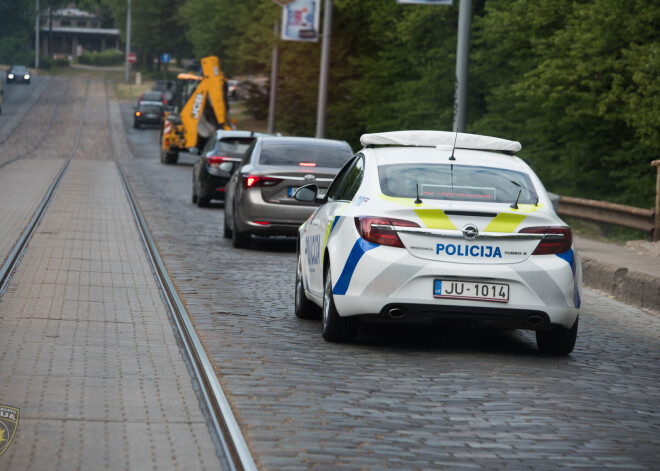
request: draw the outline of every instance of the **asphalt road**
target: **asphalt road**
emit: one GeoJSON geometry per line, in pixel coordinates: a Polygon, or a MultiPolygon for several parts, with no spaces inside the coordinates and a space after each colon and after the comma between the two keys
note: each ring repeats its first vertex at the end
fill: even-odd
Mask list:
{"type": "Polygon", "coordinates": [[[178,165],[170,166],[158,162],[158,129],[132,129],[132,104],[121,105],[129,145],[136,158],[123,164],[163,257],[219,375],[241,427],[261,469],[505,469],[516,470],[596,469],[657,470],[660,457],[660,319],[585,289],[577,346],[571,357],[557,358],[537,354],[533,333],[424,327],[380,326],[362,327],[356,343],[335,345],[321,340],[319,321],[304,321],[294,317],[295,239],[256,239],[249,250],[236,250],[222,236],[223,204],[201,209],[191,203],[192,167],[196,157],[183,154],[178,165]]]}

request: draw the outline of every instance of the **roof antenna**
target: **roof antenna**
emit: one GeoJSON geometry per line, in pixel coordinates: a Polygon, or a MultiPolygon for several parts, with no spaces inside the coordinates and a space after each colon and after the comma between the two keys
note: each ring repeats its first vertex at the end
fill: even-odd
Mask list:
{"type": "Polygon", "coordinates": [[[422,204],[422,201],[419,196],[419,184],[416,184],[416,195],[417,197],[415,201],[413,202],[417,205],[422,204]]]}
{"type": "Polygon", "coordinates": [[[514,209],[518,209],[518,203],[522,190],[523,189],[520,189],[516,200],[512,205],[511,203],[510,208],[514,209]]]}
{"type": "Polygon", "coordinates": [[[455,136],[455,138],[452,149],[452,153],[449,159],[450,161],[454,161],[456,160],[454,156],[454,152],[456,144],[458,133],[458,131],[456,131],[455,136]]]}

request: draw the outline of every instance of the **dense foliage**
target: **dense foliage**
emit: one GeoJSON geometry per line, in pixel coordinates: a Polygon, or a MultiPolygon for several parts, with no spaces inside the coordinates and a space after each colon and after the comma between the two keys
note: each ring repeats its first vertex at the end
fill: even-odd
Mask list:
{"type": "Polygon", "coordinates": [[[35,5],[33,0],[0,0],[0,63],[9,64],[17,63],[29,65],[29,59],[34,60],[33,46],[31,46],[31,39],[34,34],[35,14],[35,5]]]}
{"type": "MultiPolygon", "coordinates": [[[[155,63],[160,67],[160,55],[167,52],[172,58],[184,58],[190,53],[190,46],[186,39],[187,26],[179,13],[179,9],[185,0],[131,0],[131,50],[136,53],[138,60],[138,67],[145,67],[150,71],[155,63]]],[[[126,38],[126,32],[127,0],[102,0],[103,4],[109,6],[115,19],[115,27],[120,29],[123,42],[126,38]]]]}

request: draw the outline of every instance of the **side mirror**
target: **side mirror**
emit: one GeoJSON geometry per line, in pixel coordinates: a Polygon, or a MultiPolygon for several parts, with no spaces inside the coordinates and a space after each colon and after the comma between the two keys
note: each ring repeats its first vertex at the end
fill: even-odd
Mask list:
{"type": "Polygon", "coordinates": [[[315,202],[317,198],[318,188],[317,184],[310,184],[299,188],[294,194],[294,198],[298,201],[306,203],[310,203],[315,202]]]}

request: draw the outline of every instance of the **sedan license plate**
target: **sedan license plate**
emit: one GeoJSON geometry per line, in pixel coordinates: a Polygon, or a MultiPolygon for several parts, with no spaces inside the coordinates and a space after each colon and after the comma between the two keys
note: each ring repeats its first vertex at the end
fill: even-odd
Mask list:
{"type": "Polygon", "coordinates": [[[146,113],[146,117],[149,118],[154,118],[158,115],[152,113],[148,113],[147,115],[146,113]]]}
{"type": "MultiPolygon", "coordinates": [[[[299,188],[300,187],[288,187],[288,197],[293,197],[295,193],[299,188]]],[[[326,190],[327,189],[319,188],[317,195],[318,198],[322,198],[325,196],[326,190]]]]}
{"type": "Polygon", "coordinates": [[[463,281],[434,279],[433,296],[437,298],[475,300],[506,303],[509,301],[509,284],[490,283],[463,281]]]}

